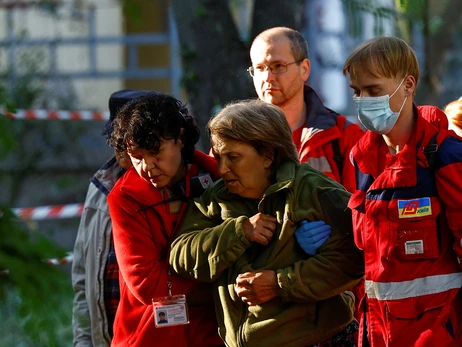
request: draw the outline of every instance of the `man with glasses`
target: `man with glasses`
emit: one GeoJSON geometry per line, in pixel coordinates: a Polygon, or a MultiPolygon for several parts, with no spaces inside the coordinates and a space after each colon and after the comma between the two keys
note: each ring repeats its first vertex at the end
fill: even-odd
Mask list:
{"type": "MultiPolygon", "coordinates": [[[[285,27],[274,27],[261,32],[253,41],[250,51],[252,66],[247,69],[253,79],[254,86],[258,96],[262,100],[279,106],[284,112],[292,131],[292,137],[298,151],[300,162],[307,162],[314,168],[340,183],[350,192],[354,192],[356,188],[354,167],[350,159],[351,150],[363,135],[363,130],[357,125],[348,121],[345,117],[325,107],[315,91],[305,83],[308,79],[310,74],[310,62],[308,58],[308,43],[298,31],[285,27]]],[[[330,233],[330,227],[321,221],[307,223],[301,223],[295,233],[298,243],[307,254],[312,255],[316,254],[317,250],[327,239],[330,233]]],[[[360,299],[364,292],[362,281],[352,290],[356,298],[355,316],[358,317],[358,307],[360,299]]]]}
{"type": "Polygon", "coordinates": [[[257,94],[260,99],[278,106],[284,111],[292,131],[293,139],[298,149],[300,161],[307,162],[312,166],[343,185],[350,192],[355,191],[355,179],[353,166],[349,159],[351,149],[361,137],[363,132],[359,126],[350,122],[343,116],[325,107],[316,93],[311,87],[305,84],[310,74],[310,62],[308,58],[308,46],[306,41],[298,31],[284,27],[275,27],[264,31],[255,38],[250,49],[250,54],[252,66],[247,69],[252,77],[257,94]]]}

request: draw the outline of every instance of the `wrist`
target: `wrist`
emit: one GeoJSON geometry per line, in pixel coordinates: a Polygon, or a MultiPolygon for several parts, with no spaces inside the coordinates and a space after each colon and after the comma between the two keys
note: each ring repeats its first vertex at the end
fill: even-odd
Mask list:
{"type": "Polygon", "coordinates": [[[236,236],[240,243],[245,247],[246,247],[250,246],[252,242],[248,239],[245,229],[245,224],[247,223],[251,225],[249,221],[248,217],[243,216],[239,217],[235,220],[235,230],[236,236]]]}

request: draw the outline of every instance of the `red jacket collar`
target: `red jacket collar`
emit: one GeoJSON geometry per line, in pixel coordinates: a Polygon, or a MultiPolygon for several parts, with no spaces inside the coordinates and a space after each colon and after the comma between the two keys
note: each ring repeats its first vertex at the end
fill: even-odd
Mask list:
{"type": "Polygon", "coordinates": [[[193,162],[199,167],[200,171],[210,173],[211,176],[214,181],[219,179],[220,177],[221,179],[218,169],[217,163],[215,158],[202,152],[198,150],[195,150],[193,157],[193,162]]]}
{"type": "Polygon", "coordinates": [[[431,138],[437,129],[423,118],[421,113],[429,111],[426,107],[422,106],[418,108],[414,106],[414,111],[416,118],[416,124],[407,144],[399,154],[393,156],[389,154],[388,149],[381,135],[367,130],[364,135],[353,149],[353,156],[361,172],[372,175],[375,180],[369,189],[381,188],[402,187],[411,186],[416,184],[416,167],[417,163],[425,167],[427,166],[425,155],[422,148],[429,143],[431,138]]]}
{"type": "MultiPolygon", "coordinates": [[[[409,140],[402,152],[395,156],[391,156],[385,143],[381,135],[373,132],[367,131],[352,151],[356,164],[362,173],[369,174],[375,179],[369,189],[401,187],[412,186],[416,184],[417,176],[416,169],[418,163],[424,167],[428,167],[427,161],[422,148],[427,145],[432,137],[438,129],[427,121],[428,117],[423,118],[422,113],[429,112],[436,112],[430,107],[422,106],[418,107],[414,107],[416,118],[416,124],[409,140]],[[381,170],[380,165],[384,166],[383,159],[396,160],[396,165],[384,164],[389,168],[385,170],[381,170]]],[[[364,202],[366,191],[356,190],[350,199],[349,204],[350,209],[356,208],[364,202]]]]}
{"type": "MultiPolygon", "coordinates": [[[[136,200],[140,202],[140,204],[147,206],[162,200],[161,191],[152,186],[152,184],[139,176],[135,169],[132,166],[119,181],[118,185],[123,192],[129,195],[136,200]]],[[[209,172],[213,180],[220,179],[215,158],[209,156],[197,150],[195,150],[193,157],[193,162],[188,171],[190,177],[198,175],[199,172],[209,172]]]]}

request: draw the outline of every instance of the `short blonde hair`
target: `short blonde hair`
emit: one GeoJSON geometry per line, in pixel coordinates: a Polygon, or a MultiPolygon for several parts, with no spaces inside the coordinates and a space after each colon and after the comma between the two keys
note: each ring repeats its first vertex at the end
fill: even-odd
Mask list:
{"type": "Polygon", "coordinates": [[[444,109],[444,113],[445,113],[447,117],[449,122],[462,129],[462,97],[457,100],[450,102],[444,109]]]}
{"type": "Polygon", "coordinates": [[[396,37],[377,37],[364,42],[356,47],[349,56],[344,64],[343,71],[344,75],[354,75],[359,71],[365,70],[378,77],[394,78],[398,77],[403,78],[411,74],[415,79],[417,84],[419,78],[420,72],[418,61],[415,53],[411,47],[403,40],[396,37]]]}
{"type": "Polygon", "coordinates": [[[292,139],[292,133],[284,113],[278,106],[258,100],[246,100],[228,104],[213,118],[208,122],[207,127],[213,148],[214,144],[213,137],[241,142],[251,146],[261,155],[269,157],[274,157],[272,164],[273,174],[282,162],[288,160],[299,164],[298,153],[292,139]]]}

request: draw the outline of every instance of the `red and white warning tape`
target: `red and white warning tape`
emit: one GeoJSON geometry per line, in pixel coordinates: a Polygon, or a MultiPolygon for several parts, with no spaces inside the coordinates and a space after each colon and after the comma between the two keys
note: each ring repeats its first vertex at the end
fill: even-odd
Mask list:
{"type": "MultiPolygon", "coordinates": [[[[59,219],[71,218],[76,217],[80,217],[84,207],[84,203],[78,204],[59,205],[51,206],[44,206],[32,208],[13,208],[12,211],[22,219],[27,220],[36,220],[59,219]]],[[[51,258],[42,260],[49,265],[60,265],[70,263],[73,261],[73,253],[69,251],[64,258],[51,258]]],[[[9,271],[8,270],[0,271],[0,275],[7,275],[9,271]]],[[[0,210],[0,219],[3,214],[0,210]]]]}
{"type": "Polygon", "coordinates": [[[45,120],[71,120],[94,121],[99,121],[108,120],[111,114],[107,111],[103,112],[89,111],[79,111],[57,110],[46,110],[42,109],[28,110],[24,110],[18,109],[15,113],[11,113],[4,110],[3,113],[10,118],[15,119],[22,119],[45,120]]]}
{"type": "Polygon", "coordinates": [[[48,264],[51,265],[61,265],[65,264],[70,263],[73,261],[73,253],[69,251],[65,257],[60,259],[58,258],[52,258],[43,260],[48,264]]]}
{"type": "MultiPolygon", "coordinates": [[[[94,121],[104,121],[109,119],[110,115],[108,111],[104,112],[88,111],[77,111],[57,110],[55,111],[38,109],[36,110],[16,110],[15,114],[3,110],[4,115],[13,119],[51,120],[71,120],[94,121]]],[[[73,204],[35,207],[29,208],[13,208],[12,211],[20,218],[26,220],[44,220],[72,218],[81,216],[84,208],[84,203],[73,204]]],[[[56,258],[44,259],[44,262],[51,265],[62,265],[73,261],[73,253],[69,252],[64,258],[56,258]]],[[[9,270],[2,270],[0,275],[8,274],[9,270]]],[[[0,210],[0,219],[3,214],[0,210]]]]}
{"type": "MultiPolygon", "coordinates": [[[[73,252],[67,252],[67,255],[63,258],[51,258],[42,260],[47,264],[52,265],[61,265],[69,263],[72,263],[74,257],[73,252]]],[[[9,270],[7,269],[3,270],[0,270],[0,276],[4,276],[9,274],[9,270]]]]}
{"type": "Polygon", "coordinates": [[[20,218],[26,220],[40,220],[61,219],[72,218],[81,216],[84,208],[84,203],[77,203],[75,204],[60,205],[46,206],[35,207],[29,208],[13,208],[12,211],[20,218]]]}

